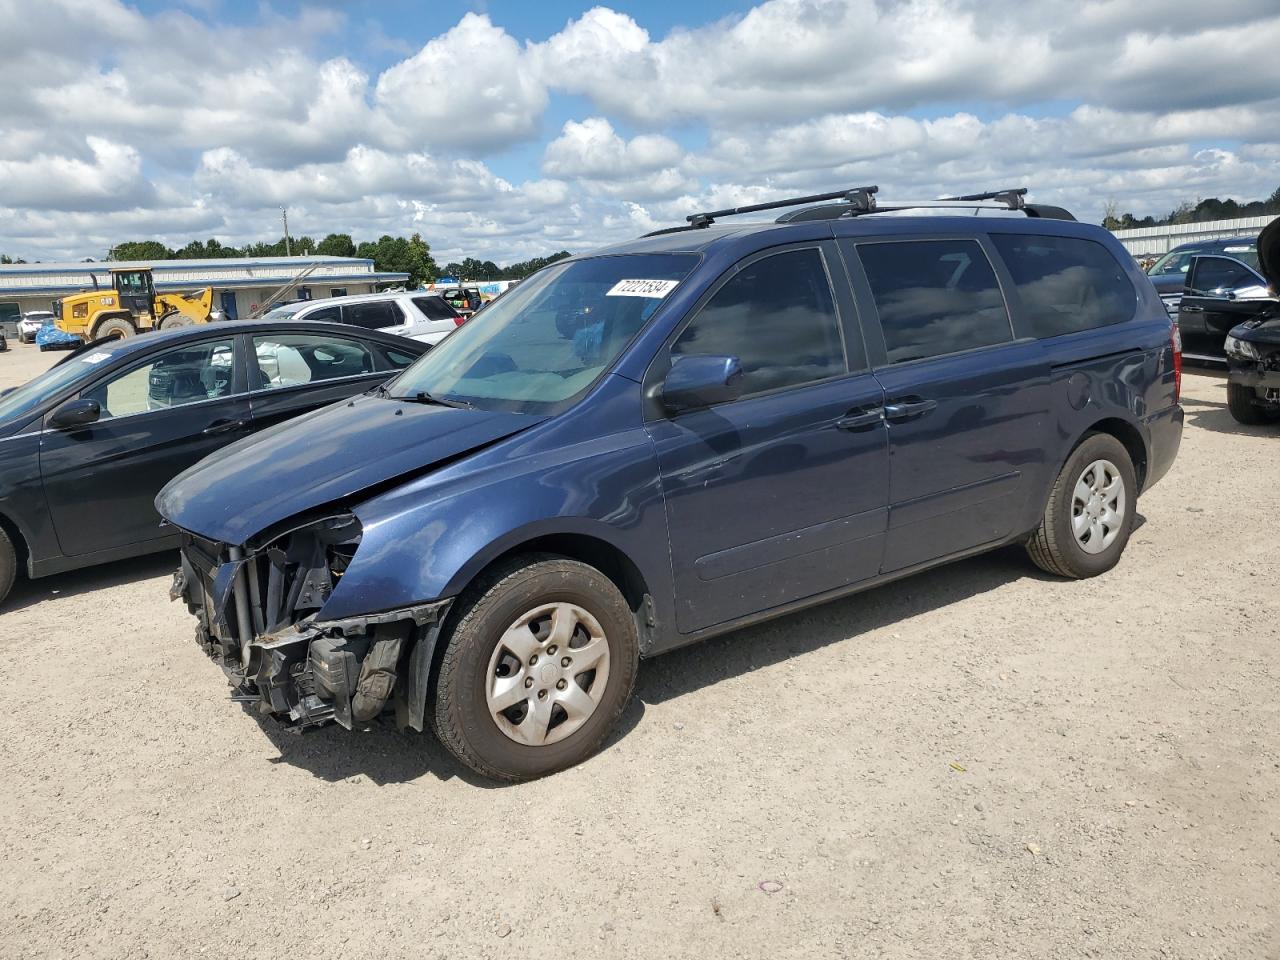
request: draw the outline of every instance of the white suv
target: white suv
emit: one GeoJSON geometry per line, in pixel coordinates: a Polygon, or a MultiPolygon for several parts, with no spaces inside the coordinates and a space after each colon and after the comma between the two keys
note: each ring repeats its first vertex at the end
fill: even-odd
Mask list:
{"type": "Polygon", "coordinates": [[[300,301],[275,307],[261,319],[282,320],[288,319],[339,322],[387,332],[434,345],[464,322],[464,318],[440,296],[421,291],[400,291],[300,301]]]}

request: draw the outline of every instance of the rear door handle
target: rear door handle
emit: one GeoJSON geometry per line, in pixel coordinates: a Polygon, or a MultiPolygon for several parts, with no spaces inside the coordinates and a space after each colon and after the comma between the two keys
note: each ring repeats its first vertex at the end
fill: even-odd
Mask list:
{"type": "Polygon", "coordinates": [[[887,420],[900,421],[924,415],[936,408],[937,401],[929,399],[903,399],[884,405],[884,415],[887,420]]]}
{"type": "Polygon", "coordinates": [[[216,435],[232,431],[244,427],[248,425],[248,421],[241,419],[235,420],[224,420],[216,421],[208,426],[202,431],[203,435],[216,435]]]}
{"type": "Polygon", "coordinates": [[[884,414],[884,408],[880,407],[866,410],[853,411],[835,421],[835,426],[842,430],[855,430],[865,427],[874,425],[882,421],[884,414]]]}

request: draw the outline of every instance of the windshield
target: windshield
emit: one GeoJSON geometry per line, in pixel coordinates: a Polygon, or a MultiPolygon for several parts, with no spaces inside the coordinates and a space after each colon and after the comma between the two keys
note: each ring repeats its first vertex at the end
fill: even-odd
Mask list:
{"type": "Polygon", "coordinates": [[[424,393],[435,400],[454,401],[486,409],[501,409],[519,412],[545,412],[578,396],[610,365],[668,295],[698,262],[695,254],[634,254],[561,263],[543,270],[464,324],[395,380],[389,387],[390,396],[411,400],[424,393]]]}
{"type": "Polygon", "coordinates": [[[109,345],[88,350],[79,356],[70,357],[40,375],[0,397],[0,423],[24,415],[39,407],[45,400],[76,382],[91,377],[104,363],[113,357],[109,345]]]}
{"type": "Polygon", "coordinates": [[[272,309],[261,318],[264,320],[285,320],[290,319],[301,310],[303,305],[294,305],[280,306],[272,309]]]}

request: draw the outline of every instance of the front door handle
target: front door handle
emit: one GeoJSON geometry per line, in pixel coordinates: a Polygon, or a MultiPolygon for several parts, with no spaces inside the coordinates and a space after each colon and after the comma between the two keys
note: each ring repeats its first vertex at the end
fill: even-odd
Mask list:
{"type": "Polygon", "coordinates": [[[1195,305],[1180,305],[1179,308],[1181,312],[1188,313],[1201,313],[1205,312],[1205,308],[1203,306],[1195,305]]]}
{"type": "Polygon", "coordinates": [[[241,419],[234,420],[219,420],[211,424],[202,431],[203,435],[216,435],[233,431],[248,426],[248,421],[241,419]]]}
{"type": "Polygon", "coordinates": [[[894,402],[886,404],[884,408],[884,415],[887,420],[896,421],[905,420],[924,415],[936,408],[937,402],[931,399],[905,398],[894,402]]]}
{"type": "Polygon", "coordinates": [[[881,406],[870,409],[853,411],[835,421],[835,426],[842,430],[855,430],[865,427],[874,425],[882,421],[884,414],[884,410],[881,406]]]}

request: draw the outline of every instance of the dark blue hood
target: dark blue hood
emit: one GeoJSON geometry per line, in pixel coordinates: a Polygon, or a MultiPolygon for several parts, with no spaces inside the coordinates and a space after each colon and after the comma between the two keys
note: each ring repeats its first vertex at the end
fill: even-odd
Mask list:
{"type": "Polygon", "coordinates": [[[348,498],[380,483],[424,472],[438,463],[519,432],[545,418],[530,415],[455,408],[366,396],[330,406],[268,429],[229,446],[178,475],[161,490],[155,502],[160,515],[175,525],[212,540],[238,545],[267,528],[294,515],[348,498]]]}

